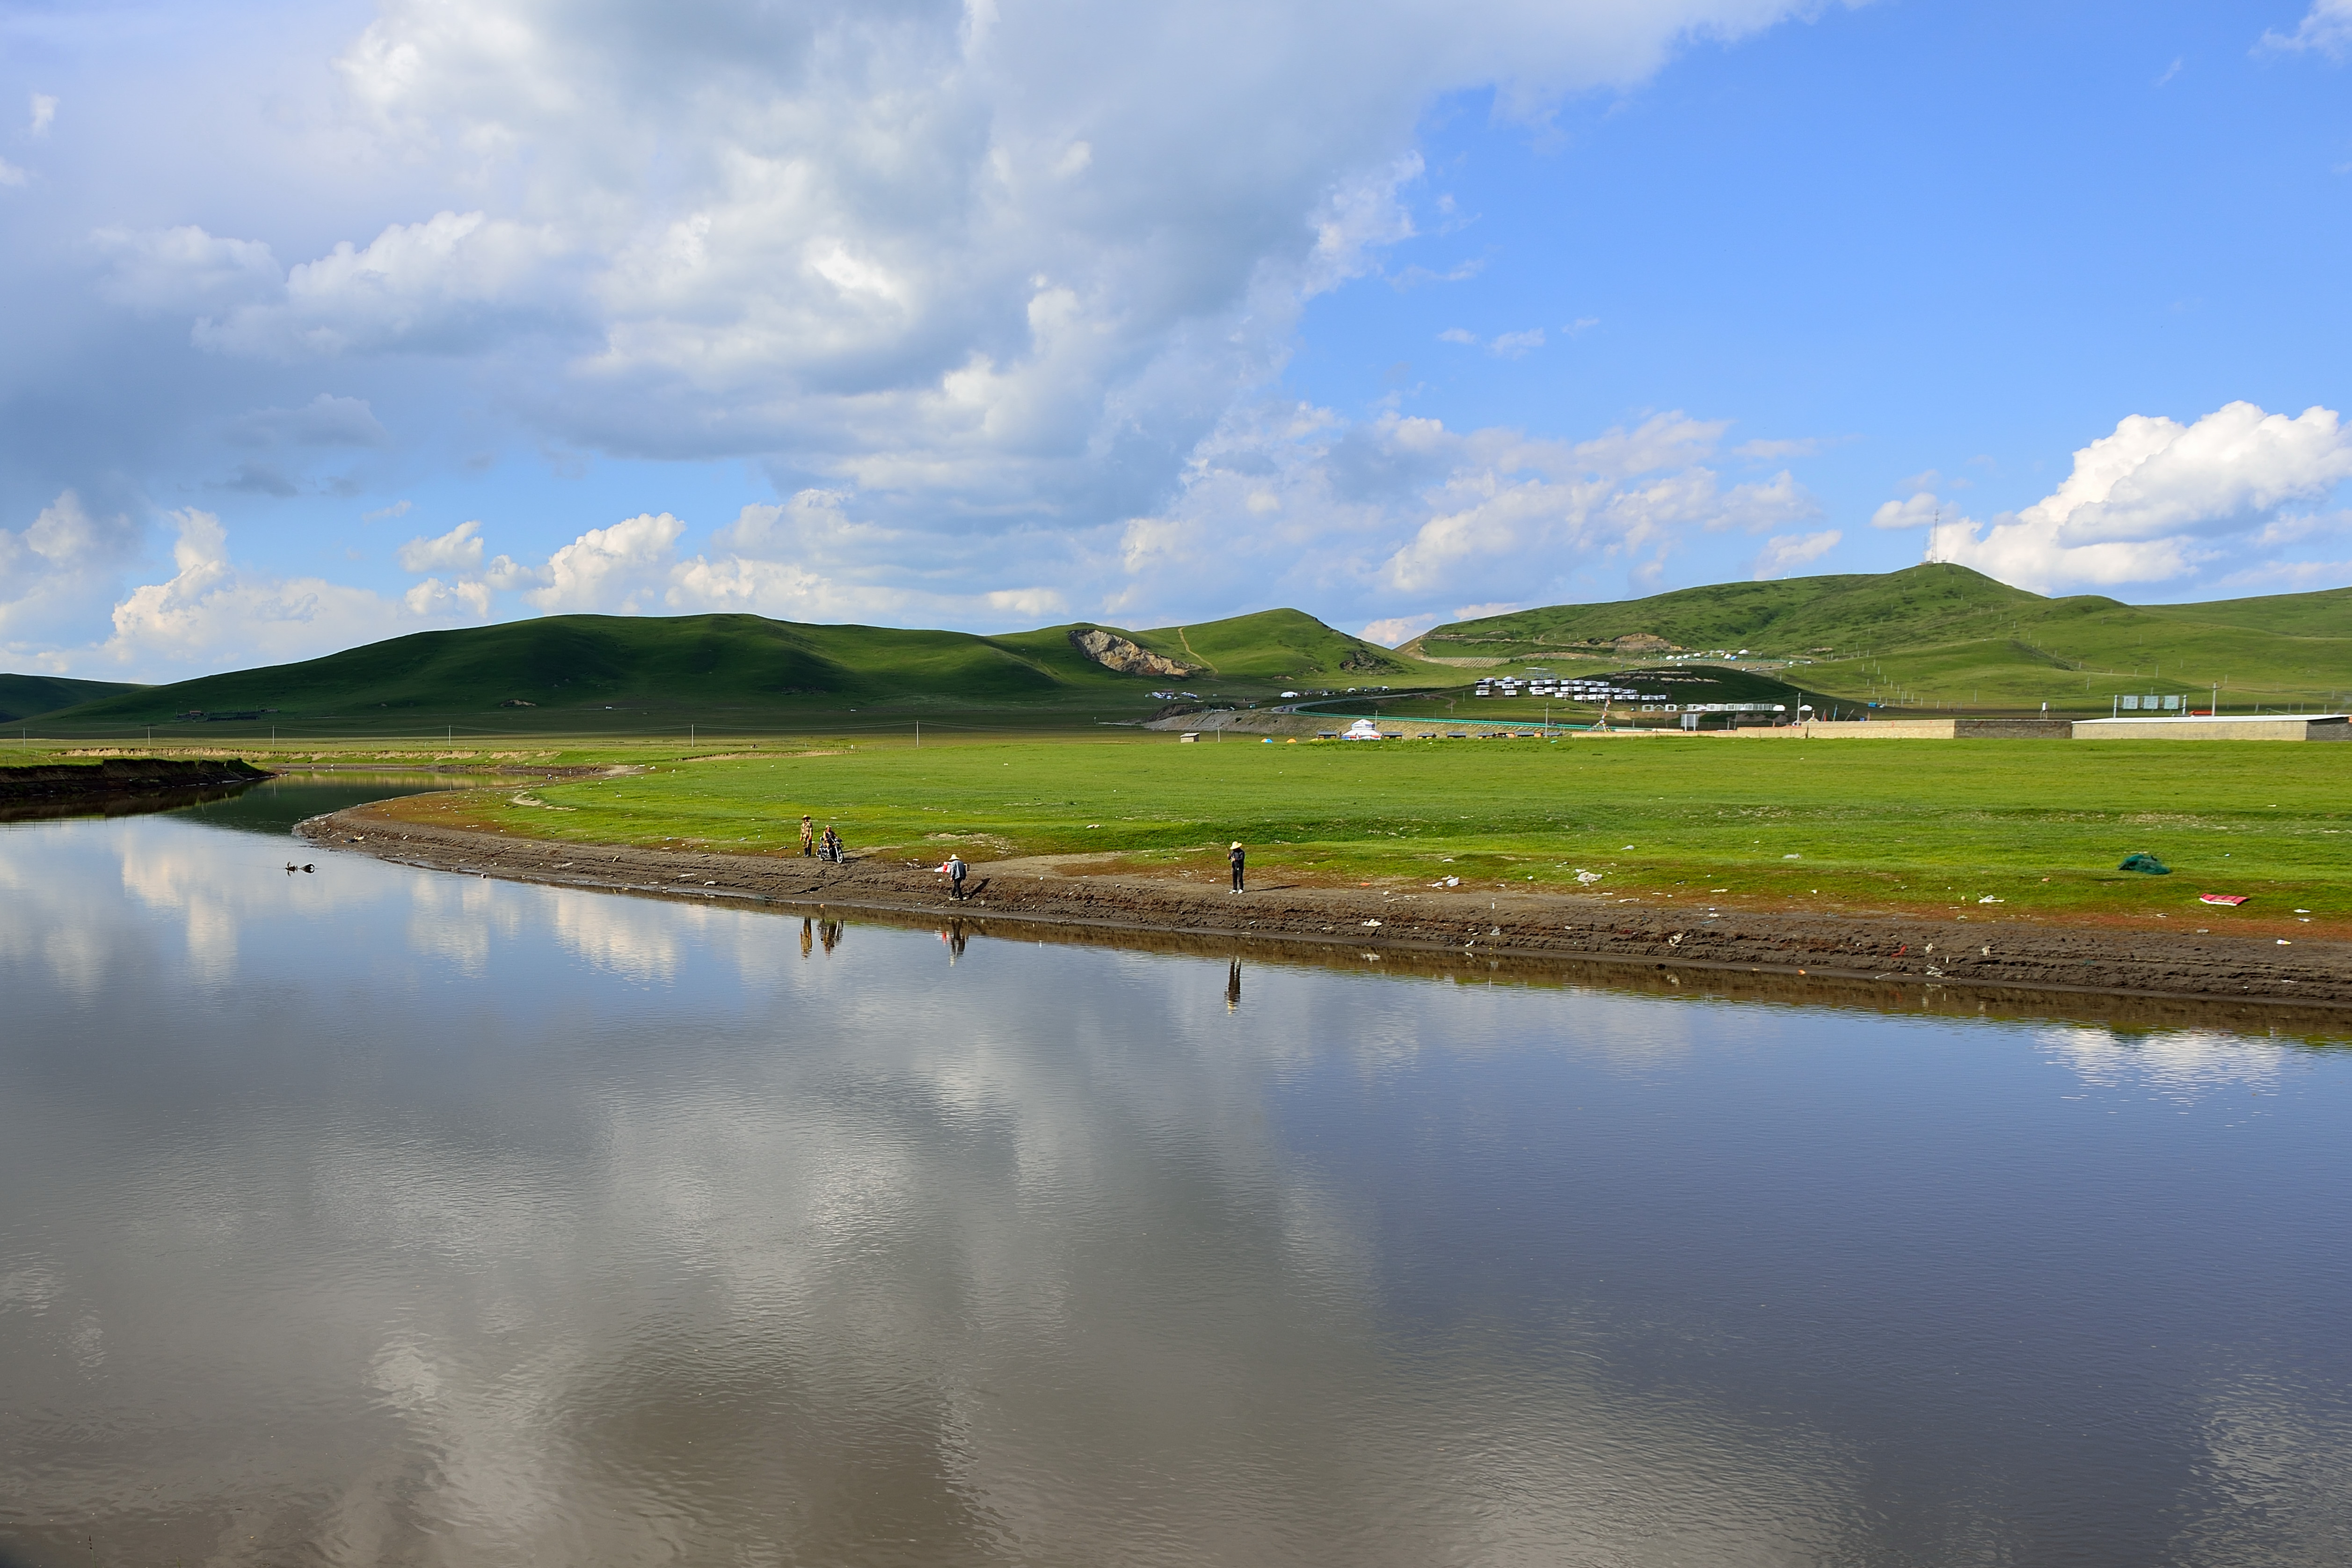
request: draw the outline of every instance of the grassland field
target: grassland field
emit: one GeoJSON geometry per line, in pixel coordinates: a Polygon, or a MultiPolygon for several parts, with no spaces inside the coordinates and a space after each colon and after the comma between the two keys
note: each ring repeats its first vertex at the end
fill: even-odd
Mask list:
{"type": "Polygon", "coordinates": [[[1813,742],[1674,736],[1449,742],[1176,743],[1171,737],[976,740],[922,746],[870,735],[682,747],[671,742],[554,744],[529,751],[360,748],[241,752],[268,766],[635,767],[625,774],[491,784],[398,803],[415,819],[564,841],[794,855],[801,813],[837,828],[854,853],[933,863],[953,849],[978,864],[1006,857],[1072,855],[1088,870],[1222,879],[1228,842],[1244,840],[1259,881],[1407,887],[1456,875],[1467,885],[1659,895],[1791,910],[1903,910],[2045,915],[2323,934],[2352,929],[2352,747],[2305,744],[1958,741],[1813,742]],[[2124,856],[2144,849],[2174,868],[2166,878],[2119,871],[2124,856]],[[2202,891],[2248,894],[2237,909],[2199,904],[2202,891]]]}

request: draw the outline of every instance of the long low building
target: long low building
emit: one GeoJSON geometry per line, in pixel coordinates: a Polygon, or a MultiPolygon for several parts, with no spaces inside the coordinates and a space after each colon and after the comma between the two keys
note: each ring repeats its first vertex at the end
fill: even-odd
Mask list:
{"type": "Polygon", "coordinates": [[[2077,721],[2072,726],[2073,739],[2084,740],[2352,741],[2352,715],[2202,715],[2119,717],[2077,721]]]}
{"type": "Polygon", "coordinates": [[[1745,727],[1734,732],[1745,736],[1769,738],[1876,740],[1989,738],[2010,739],[2067,739],[2075,731],[2068,720],[2029,717],[1948,717],[1944,718],[1855,721],[1810,721],[1790,725],[1745,727]]]}

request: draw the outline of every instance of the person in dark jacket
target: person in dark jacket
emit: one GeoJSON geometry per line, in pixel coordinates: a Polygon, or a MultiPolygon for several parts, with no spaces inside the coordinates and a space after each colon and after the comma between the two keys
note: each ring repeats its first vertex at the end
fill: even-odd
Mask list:
{"type": "Polygon", "coordinates": [[[965,899],[965,880],[968,874],[968,865],[961,859],[960,855],[952,853],[943,868],[949,877],[953,899],[960,902],[965,899]]]}
{"type": "Polygon", "coordinates": [[[821,858],[832,863],[841,863],[843,857],[842,842],[835,829],[830,824],[823,834],[821,858]]]}
{"type": "Polygon", "coordinates": [[[1240,841],[1234,841],[1231,846],[1229,855],[1232,882],[1231,890],[1236,892],[1244,890],[1245,857],[1244,847],[1240,841]]]}

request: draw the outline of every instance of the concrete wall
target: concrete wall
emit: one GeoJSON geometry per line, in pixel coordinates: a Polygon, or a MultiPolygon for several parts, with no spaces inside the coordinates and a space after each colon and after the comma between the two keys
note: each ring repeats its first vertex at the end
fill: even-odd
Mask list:
{"type": "Polygon", "coordinates": [[[2352,723],[2342,718],[2318,719],[2231,717],[2225,715],[2211,719],[2143,720],[2117,719],[2077,721],[2073,727],[2074,738],[2080,740],[2329,741],[2352,740],[2352,723]]]}

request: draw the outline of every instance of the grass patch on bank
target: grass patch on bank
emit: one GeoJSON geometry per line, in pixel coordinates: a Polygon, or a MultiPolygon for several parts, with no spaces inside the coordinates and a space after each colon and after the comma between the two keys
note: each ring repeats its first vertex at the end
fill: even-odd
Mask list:
{"type": "Polygon", "coordinates": [[[2326,925],[2352,917],[2352,820],[2345,785],[2352,748],[2321,744],[2015,742],[1767,742],[1679,737],[1483,743],[1177,743],[1157,738],[909,746],[845,742],[699,761],[673,755],[635,774],[404,801],[402,814],[561,840],[795,854],[800,813],[837,827],[854,852],[933,862],[954,847],[977,862],[1016,855],[1087,855],[1104,866],[1220,879],[1230,839],[1249,844],[1255,882],[1409,887],[1458,876],[1465,887],[1559,889],[1797,909],[1868,908],[2145,918],[2218,930],[2326,925]],[[2151,878],[2115,868],[2132,851],[2153,852],[2176,874],[2151,878]],[[2197,903],[2206,891],[2249,894],[2237,910],[2197,903]]]}

